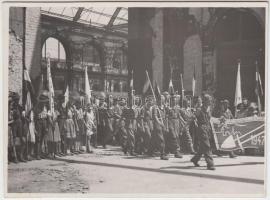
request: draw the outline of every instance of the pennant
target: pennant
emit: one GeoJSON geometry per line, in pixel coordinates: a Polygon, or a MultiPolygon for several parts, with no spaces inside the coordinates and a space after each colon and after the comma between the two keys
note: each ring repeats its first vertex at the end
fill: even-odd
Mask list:
{"type": "Polygon", "coordinates": [[[180,88],[181,92],[180,90],[181,94],[181,107],[183,107],[183,101],[185,96],[184,93],[185,89],[184,91],[183,78],[182,72],[180,75],[180,79],[181,87],[180,88]]]}
{"type": "Polygon", "coordinates": [[[91,103],[91,99],[90,101],[91,97],[91,90],[88,77],[87,66],[85,66],[85,94],[86,100],[85,102],[86,104],[91,103]]]}
{"type": "Polygon", "coordinates": [[[25,107],[25,114],[28,115],[28,114],[32,108],[32,104],[30,92],[28,91],[27,93],[25,107]]]}
{"type": "Polygon", "coordinates": [[[155,93],[156,99],[160,99],[161,97],[161,92],[157,82],[155,80],[155,93]]]}
{"type": "Polygon", "coordinates": [[[196,82],[196,77],[195,64],[194,66],[194,70],[192,82],[192,96],[194,97],[195,96],[196,82]]]}
{"type": "Polygon", "coordinates": [[[50,59],[48,56],[47,61],[47,80],[48,82],[49,96],[50,110],[53,114],[54,112],[54,89],[52,80],[51,71],[50,63],[50,59]]]}
{"type": "Polygon", "coordinates": [[[256,64],[256,89],[255,87],[256,91],[255,90],[256,94],[257,95],[263,96],[264,93],[263,90],[261,79],[259,71],[257,64],[257,61],[256,64]]]}
{"type": "Polygon", "coordinates": [[[174,95],[175,93],[173,83],[171,79],[170,80],[169,85],[169,89],[168,90],[170,95],[174,95]]]}
{"type": "Polygon", "coordinates": [[[64,96],[64,103],[65,107],[66,107],[69,100],[69,87],[67,86],[64,96]]]}
{"type": "Polygon", "coordinates": [[[132,69],[131,76],[130,85],[131,91],[132,91],[134,87],[133,82],[133,71],[132,69]]]}
{"type": "Polygon", "coordinates": [[[263,91],[261,79],[257,63],[257,60],[256,62],[256,80],[255,93],[257,97],[258,111],[259,117],[261,114],[261,109],[262,111],[261,104],[261,97],[263,97],[263,93],[264,93],[263,91]]]}
{"type": "Polygon", "coordinates": [[[147,70],[146,72],[146,81],[143,87],[143,94],[145,94],[148,90],[150,86],[151,83],[150,80],[147,70]]]}
{"type": "Polygon", "coordinates": [[[238,66],[237,74],[236,83],[235,96],[235,100],[234,104],[235,108],[238,104],[242,103],[242,97],[241,84],[241,80],[240,67],[240,63],[239,61],[238,66]]]}

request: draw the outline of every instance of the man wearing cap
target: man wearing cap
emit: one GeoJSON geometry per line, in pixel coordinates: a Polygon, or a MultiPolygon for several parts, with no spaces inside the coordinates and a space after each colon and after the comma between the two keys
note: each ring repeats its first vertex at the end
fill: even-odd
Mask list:
{"type": "Polygon", "coordinates": [[[148,96],[146,99],[146,103],[142,108],[140,112],[139,117],[141,121],[140,120],[140,125],[142,128],[142,133],[143,141],[142,148],[144,153],[146,152],[150,154],[151,154],[150,149],[151,133],[153,129],[152,114],[152,109],[151,111],[152,103],[152,96],[148,96]]]}
{"type": "Polygon", "coordinates": [[[199,147],[198,151],[195,155],[191,160],[196,167],[200,165],[198,163],[201,158],[203,154],[204,155],[208,170],[215,170],[214,163],[213,159],[211,155],[211,147],[210,143],[212,131],[210,120],[211,115],[210,114],[211,96],[207,94],[206,93],[203,97],[203,103],[202,107],[196,114],[197,121],[198,127],[198,131],[199,147]]]}
{"type": "Polygon", "coordinates": [[[179,108],[177,108],[176,100],[176,96],[172,94],[171,99],[171,104],[169,108],[167,109],[168,121],[168,131],[166,139],[166,150],[165,148],[166,153],[170,153],[169,152],[174,154],[176,158],[181,158],[183,157],[180,152],[179,139],[180,125],[180,121],[179,121],[181,118],[179,110],[179,108]]]}
{"type": "Polygon", "coordinates": [[[140,121],[141,121],[140,116],[141,108],[142,108],[140,96],[135,96],[135,102],[133,106],[133,108],[136,114],[135,119],[136,117],[136,129],[134,135],[135,133],[135,152],[139,154],[143,153],[142,152],[142,150],[143,138],[141,132],[142,134],[142,127],[140,121]]]}
{"type": "Polygon", "coordinates": [[[124,121],[124,127],[122,127],[123,138],[123,142],[122,144],[124,153],[126,154],[127,152],[131,154],[129,155],[136,155],[135,152],[135,132],[137,127],[136,121],[138,113],[136,111],[133,107],[132,102],[132,101],[130,98],[129,105],[129,106],[124,108],[122,112],[121,122],[122,121],[124,121]]]}
{"type": "Polygon", "coordinates": [[[166,111],[164,105],[165,98],[162,94],[161,96],[157,97],[157,105],[154,105],[152,109],[153,115],[153,129],[151,141],[151,149],[152,153],[157,148],[160,153],[160,158],[163,160],[167,160],[169,159],[167,155],[165,155],[165,144],[164,135],[166,128],[165,121],[166,111]]]}
{"type": "Polygon", "coordinates": [[[189,153],[193,154],[195,153],[194,151],[192,138],[189,130],[192,122],[195,118],[195,116],[191,110],[191,103],[189,99],[185,98],[183,100],[183,108],[180,109],[180,113],[182,117],[183,118],[185,123],[182,130],[182,133],[185,138],[186,143],[189,153]]]}
{"type": "Polygon", "coordinates": [[[234,118],[230,109],[229,108],[230,103],[229,102],[226,98],[223,102],[223,109],[221,115],[222,116],[226,119],[233,119],[234,118]]]}
{"type": "Polygon", "coordinates": [[[118,102],[121,100],[118,99],[114,99],[113,104],[112,110],[113,114],[113,140],[114,144],[116,142],[120,142],[116,139],[119,133],[120,127],[120,119],[122,114],[122,110],[118,102]]]}

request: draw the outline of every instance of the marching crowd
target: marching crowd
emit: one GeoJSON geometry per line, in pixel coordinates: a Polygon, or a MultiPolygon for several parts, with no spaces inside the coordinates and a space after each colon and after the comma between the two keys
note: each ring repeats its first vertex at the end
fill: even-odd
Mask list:
{"type": "MultiPolygon", "coordinates": [[[[20,96],[16,94],[9,97],[8,150],[8,158],[9,162],[26,162],[35,159],[52,158],[83,153],[94,153],[94,149],[101,144],[105,149],[108,144],[121,146],[124,153],[134,156],[144,154],[148,156],[153,156],[158,154],[162,160],[168,160],[170,153],[178,158],[182,158],[183,153],[195,154],[191,161],[195,166],[199,166],[198,162],[203,155],[207,164],[207,169],[214,170],[214,164],[212,156],[212,152],[218,155],[227,154],[231,157],[236,157],[233,152],[224,152],[218,151],[215,147],[210,120],[211,115],[216,117],[229,119],[234,118],[229,108],[229,101],[225,100],[221,101],[216,112],[212,105],[213,101],[211,96],[207,94],[203,94],[195,99],[180,98],[180,95],[171,95],[167,92],[164,92],[157,97],[151,96],[146,97],[144,105],[140,96],[135,96],[130,100],[123,98],[119,98],[115,99],[102,93],[99,98],[92,98],[90,103],[84,104],[79,101],[65,103],[64,101],[56,101],[54,105],[54,111],[50,111],[48,101],[41,102],[27,113],[19,103],[20,96]]],[[[255,115],[257,107],[253,107],[248,103],[247,99],[243,99],[243,103],[239,107],[236,117],[240,118],[255,115]]]]}

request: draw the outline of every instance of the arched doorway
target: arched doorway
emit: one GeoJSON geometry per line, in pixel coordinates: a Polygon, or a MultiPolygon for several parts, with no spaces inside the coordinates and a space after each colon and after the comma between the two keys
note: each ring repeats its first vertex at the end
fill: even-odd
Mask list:
{"type": "Polygon", "coordinates": [[[265,60],[264,57],[264,45],[265,41],[264,28],[260,24],[257,18],[253,15],[251,10],[237,9],[230,9],[222,15],[217,21],[214,32],[217,57],[217,95],[218,99],[228,99],[232,106],[234,102],[235,89],[237,69],[237,63],[240,58],[241,72],[242,95],[252,101],[256,102],[257,98],[255,94],[256,78],[255,74],[256,72],[256,67],[255,62],[257,61],[263,84],[264,89],[265,60]]]}
{"type": "MultiPolygon", "coordinates": [[[[65,73],[67,69],[66,52],[64,47],[62,43],[57,39],[53,37],[48,37],[43,44],[42,49],[42,59],[43,71],[43,75],[45,78],[47,74],[46,71],[46,67],[47,63],[46,59],[49,55],[50,59],[50,63],[51,67],[52,77],[54,88],[57,94],[62,94],[65,89],[67,80],[66,81],[65,73]]],[[[44,79],[47,80],[47,79],[48,78],[44,79]]]]}

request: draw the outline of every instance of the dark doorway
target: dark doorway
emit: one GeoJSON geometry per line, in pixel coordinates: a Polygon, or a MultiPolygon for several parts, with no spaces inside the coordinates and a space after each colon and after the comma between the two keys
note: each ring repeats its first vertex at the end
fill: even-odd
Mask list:
{"type": "Polygon", "coordinates": [[[240,58],[241,69],[242,96],[247,98],[251,101],[256,102],[257,98],[255,94],[256,78],[255,74],[256,70],[256,61],[258,62],[258,66],[263,84],[264,89],[265,60],[264,55],[264,44],[265,40],[264,29],[259,23],[256,17],[252,14],[250,10],[231,9],[226,12],[218,21],[216,25],[215,30],[217,57],[217,95],[218,99],[228,99],[233,107],[234,102],[236,77],[238,61],[240,58]]]}

